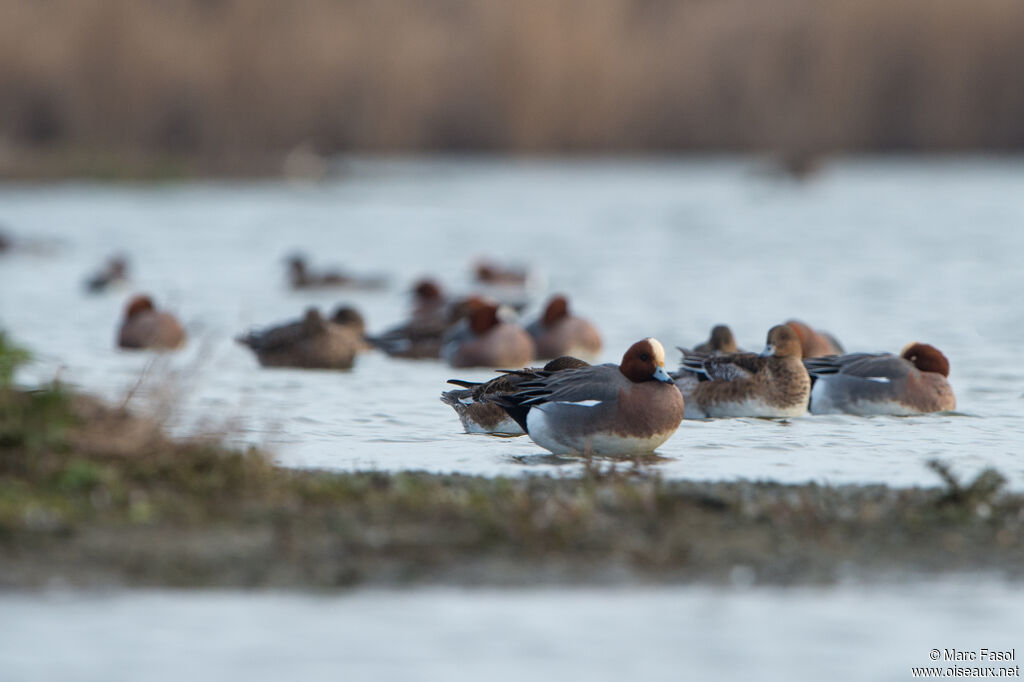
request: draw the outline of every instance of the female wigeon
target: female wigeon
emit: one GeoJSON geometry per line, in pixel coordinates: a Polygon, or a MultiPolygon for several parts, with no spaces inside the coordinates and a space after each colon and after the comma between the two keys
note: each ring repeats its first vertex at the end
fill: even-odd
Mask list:
{"type": "Polygon", "coordinates": [[[562,295],[556,295],[550,300],[542,316],[526,328],[535,342],[539,359],[547,359],[567,355],[593,360],[597,358],[602,348],[602,339],[596,328],[587,320],[571,315],[569,310],[568,299],[562,295]]]}
{"type": "Polygon", "coordinates": [[[266,367],[290,367],[314,369],[350,369],[361,343],[359,336],[347,326],[336,324],[324,319],[316,308],[309,308],[302,320],[250,333],[236,338],[238,342],[252,349],[260,364],[266,367]]]}
{"type": "Polygon", "coordinates": [[[804,361],[814,383],[811,394],[810,411],[815,414],[845,413],[865,416],[872,415],[906,415],[955,410],[956,404],[955,396],[947,380],[950,367],[948,360],[936,347],[927,344],[913,343],[903,349],[900,355],[860,353],[811,359],[804,361]]]}
{"type": "Polygon", "coordinates": [[[740,352],[735,341],[732,331],[727,325],[719,324],[712,328],[710,336],[708,340],[696,346],[690,351],[683,351],[696,354],[717,356],[727,354],[740,352]]]}
{"type": "Polygon", "coordinates": [[[366,339],[365,330],[366,332],[365,320],[361,313],[354,307],[346,305],[339,305],[334,311],[330,319],[332,323],[348,329],[357,337],[358,341],[357,352],[369,351],[372,347],[366,339]]]}
{"type": "Polygon", "coordinates": [[[831,333],[818,331],[798,320],[789,320],[785,324],[792,328],[799,340],[803,359],[831,355],[836,355],[844,353],[843,348],[837,339],[831,333]]]}
{"type": "Polygon", "coordinates": [[[497,397],[517,392],[525,382],[541,378],[541,372],[556,372],[568,369],[579,369],[590,364],[575,357],[563,356],[550,361],[542,368],[527,368],[512,371],[504,370],[502,375],[485,382],[474,382],[452,379],[448,382],[464,388],[442,392],[441,401],[452,406],[458,415],[466,433],[481,433],[516,436],[522,435],[526,432],[512,419],[506,411],[494,401],[497,397]]]}
{"type": "Polygon", "coordinates": [[[541,371],[538,378],[523,383],[519,392],[496,399],[538,445],[556,454],[609,455],[632,455],[652,452],[674,434],[684,415],[684,400],[664,367],[664,349],[656,339],[647,338],[632,345],[625,353],[620,365],[605,364],[550,373],[541,371]]]}
{"type": "Polygon", "coordinates": [[[716,357],[685,354],[676,381],[686,400],[686,418],[725,417],[778,417],[799,416],[806,412],[811,383],[807,372],[801,360],[801,346],[795,333],[788,325],[777,325],[768,332],[766,349],[760,354],[738,353],[716,357]]]}
{"type": "Polygon", "coordinates": [[[511,322],[503,321],[499,315],[499,307],[494,303],[480,302],[471,306],[468,316],[446,335],[441,352],[442,357],[450,366],[458,368],[475,367],[505,367],[527,365],[535,356],[535,348],[532,338],[520,325],[511,322]]]}
{"type": "Polygon", "coordinates": [[[179,321],[170,313],[156,310],[152,299],[145,295],[139,295],[132,298],[127,305],[118,336],[118,346],[125,349],[177,349],[185,344],[185,332],[179,321]]]}

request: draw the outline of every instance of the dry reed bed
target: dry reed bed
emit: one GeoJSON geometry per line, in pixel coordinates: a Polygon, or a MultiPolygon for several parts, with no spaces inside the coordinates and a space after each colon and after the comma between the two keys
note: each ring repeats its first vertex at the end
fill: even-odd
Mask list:
{"type": "Polygon", "coordinates": [[[192,0],[0,0],[0,141],[11,147],[77,148],[220,156],[280,153],[306,141],[323,151],[493,149],[518,151],[744,149],[820,150],[1011,149],[1024,147],[1024,93],[1018,73],[1024,62],[1024,4],[1016,0],[869,0],[826,2],[811,0],[519,0],[510,3],[479,0],[192,0]]]}

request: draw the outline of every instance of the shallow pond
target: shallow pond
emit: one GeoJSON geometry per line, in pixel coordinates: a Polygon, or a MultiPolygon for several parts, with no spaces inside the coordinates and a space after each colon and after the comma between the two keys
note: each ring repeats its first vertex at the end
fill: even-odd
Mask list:
{"type": "Polygon", "coordinates": [[[0,619],[9,625],[0,639],[0,669],[10,682],[196,680],[259,682],[265,680],[546,680],[901,680],[913,679],[912,667],[995,667],[1020,666],[1022,593],[994,581],[978,585],[965,581],[928,582],[910,586],[842,586],[831,589],[725,588],[464,590],[439,588],[389,591],[361,590],[341,595],[222,591],[0,594],[0,619]],[[1013,662],[931,660],[931,650],[1015,650],[1013,662]]]}
{"type": "Polygon", "coordinates": [[[357,160],[342,162],[337,178],[323,184],[215,183],[155,185],[0,185],[0,223],[31,247],[0,258],[0,324],[37,353],[37,362],[20,376],[24,382],[60,378],[114,399],[124,398],[148,366],[148,376],[132,401],[164,404],[176,433],[225,430],[231,438],[270,446],[284,465],[338,469],[417,469],[490,475],[578,471],[578,462],[552,459],[528,440],[464,435],[452,410],[437,399],[448,377],[486,377],[488,372],[450,370],[441,363],[400,361],[369,353],[348,373],[262,369],[232,337],[248,328],[297,317],[311,303],[327,308],[346,300],[363,310],[373,331],[403,319],[411,281],[435,273],[453,292],[470,290],[470,264],[480,256],[530,264],[547,279],[534,305],[551,291],[568,292],[576,311],[598,323],[606,338],[605,360],[616,361],[632,341],[653,334],[669,348],[702,341],[714,323],[729,322],[744,347],[759,348],[769,326],[794,316],[837,334],[849,350],[896,351],[914,339],[932,343],[948,354],[959,412],[910,418],[805,417],[783,421],[743,419],[686,423],[662,449],[658,468],[665,476],[712,479],[746,477],[791,481],[935,483],[923,462],[938,456],[966,476],[991,464],[1024,489],[1024,370],[1018,346],[1024,335],[1024,191],[1024,163],[1013,160],[870,160],[837,162],[806,184],[760,174],[756,163],[740,159],[639,161],[357,160]],[[181,315],[192,335],[188,349],[169,360],[116,351],[112,340],[126,297],[144,290],[181,315]],[[393,287],[381,292],[290,292],[284,282],[284,256],[299,248],[315,263],[390,275],[393,287]],[[84,295],[81,281],[113,251],[131,256],[132,286],[101,296],[84,295]]]}

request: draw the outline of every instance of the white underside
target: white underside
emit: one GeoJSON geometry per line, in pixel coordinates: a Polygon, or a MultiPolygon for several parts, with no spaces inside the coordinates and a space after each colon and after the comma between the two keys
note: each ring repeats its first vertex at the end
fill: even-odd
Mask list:
{"type": "Polygon", "coordinates": [[[594,433],[574,439],[568,437],[550,423],[548,416],[541,405],[531,409],[527,417],[528,434],[535,443],[555,454],[593,455],[602,456],[629,455],[651,453],[671,437],[675,430],[654,435],[648,438],[626,437],[604,433],[594,433]]]}
{"type": "Polygon", "coordinates": [[[849,400],[847,396],[840,397],[833,395],[833,388],[827,380],[819,379],[815,384],[811,393],[811,414],[850,414],[860,416],[876,416],[880,415],[909,416],[921,413],[897,401],[891,400],[849,400]]]}
{"type": "Polygon", "coordinates": [[[760,399],[752,399],[736,402],[721,402],[710,405],[703,408],[697,404],[696,400],[686,399],[684,419],[744,417],[777,418],[803,416],[806,412],[806,405],[801,404],[785,407],[781,407],[770,404],[760,399]]]}
{"type": "Polygon", "coordinates": [[[500,422],[493,428],[487,428],[473,420],[467,414],[461,413],[460,419],[466,433],[473,434],[514,435],[525,435],[523,429],[511,417],[507,417],[500,422]]]}

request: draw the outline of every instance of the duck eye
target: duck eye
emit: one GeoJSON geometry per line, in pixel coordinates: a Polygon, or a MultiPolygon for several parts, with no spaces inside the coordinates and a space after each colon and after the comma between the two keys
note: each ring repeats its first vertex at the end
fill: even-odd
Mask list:
{"type": "Polygon", "coordinates": [[[640,357],[641,360],[645,362],[650,360],[650,355],[646,353],[642,353],[640,357]]]}

